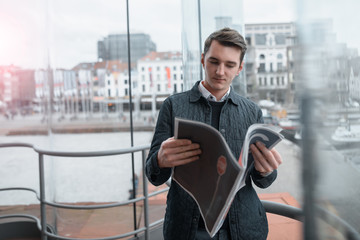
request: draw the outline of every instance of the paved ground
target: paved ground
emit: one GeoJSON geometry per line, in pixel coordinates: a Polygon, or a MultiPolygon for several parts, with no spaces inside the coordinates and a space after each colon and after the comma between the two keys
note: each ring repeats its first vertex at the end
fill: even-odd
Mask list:
{"type": "MultiPolygon", "coordinates": [[[[76,238],[98,238],[122,234],[134,230],[133,209],[131,205],[109,209],[85,211],[61,210],[57,210],[57,232],[61,236],[76,238]]],[[[269,235],[268,239],[273,240],[298,240],[302,239],[302,225],[300,222],[287,218],[272,214],[268,214],[269,226],[269,235]]],[[[165,208],[165,194],[150,201],[150,222],[158,220],[164,216],[165,208]]],[[[280,193],[276,194],[260,194],[261,199],[282,203],[295,206],[299,206],[295,199],[288,193],[280,193]]],[[[1,214],[21,213],[31,214],[36,216],[40,215],[38,206],[30,205],[32,206],[16,206],[0,209],[1,214]]],[[[137,205],[137,212],[138,228],[143,226],[142,204],[137,205]]],[[[48,219],[51,219],[51,210],[49,210],[48,219]]],[[[150,187],[151,190],[155,189],[150,187]]]]}
{"type": "MultiPolygon", "coordinates": [[[[69,116],[62,117],[58,114],[54,114],[51,119],[45,119],[41,114],[22,116],[15,116],[14,119],[8,119],[1,115],[0,116],[0,135],[26,135],[47,134],[50,127],[53,133],[76,133],[99,132],[130,131],[130,117],[129,113],[125,113],[122,117],[114,113],[109,113],[108,115],[98,114],[94,114],[91,116],[79,115],[75,117],[69,116]]],[[[154,123],[151,112],[142,112],[141,115],[132,115],[134,130],[145,131],[153,131],[154,123]]]]}

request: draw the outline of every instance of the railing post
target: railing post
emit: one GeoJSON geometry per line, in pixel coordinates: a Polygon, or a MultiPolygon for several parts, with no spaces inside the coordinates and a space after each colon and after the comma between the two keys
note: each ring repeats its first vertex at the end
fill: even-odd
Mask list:
{"type": "MultiPolygon", "coordinates": [[[[131,155],[132,159],[131,164],[132,162],[132,185],[133,191],[131,195],[130,193],[130,198],[132,198],[132,196],[135,200],[136,196],[136,190],[135,177],[136,179],[135,172],[135,165],[134,156],[134,152],[132,152],[131,155]]],[[[133,205],[133,214],[134,226],[134,230],[137,230],[137,217],[136,202],[135,202],[131,205],[133,205]]],[[[137,236],[137,235],[138,234],[134,235],[137,236]]]]}
{"type": "Polygon", "coordinates": [[[146,162],[145,164],[146,159],[145,150],[142,150],[142,166],[143,174],[142,172],[143,178],[143,193],[145,198],[144,199],[144,217],[145,235],[145,239],[148,240],[150,239],[149,232],[149,223],[148,200],[148,188],[145,169],[146,162]]]}
{"type": "Polygon", "coordinates": [[[45,199],[45,184],[44,171],[44,167],[43,154],[39,153],[39,175],[40,195],[40,203],[41,223],[41,239],[43,240],[47,240],[47,236],[45,233],[47,228],[46,219],[46,207],[44,203],[45,199]]]}

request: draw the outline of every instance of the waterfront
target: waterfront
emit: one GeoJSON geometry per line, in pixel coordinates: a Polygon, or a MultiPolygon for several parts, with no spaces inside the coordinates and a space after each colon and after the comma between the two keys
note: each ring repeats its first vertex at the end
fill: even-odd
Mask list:
{"type": "MultiPolygon", "coordinates": [[[[131,158],[131,153],[126,155],[102,157],[84,158],[65,158],[45,157],[45,165],[47,188],[47,199],[54,200],[60,202],[106,202],[127,200],[129,196],[129,191],[132,187],[131,158]]],[[[17,142],[30,143],[39,148],[60,151],[100,151],[130,148],[130,132],[116,132],[112,133],[106,132],[104,133],[68,134],[57,134],[30,136],[0,136],[0,143],[8,143],[17,142]]],[[[39,190],[38,169],[38,156],[32,149],[24,148],[6,148],[0,150],[0,188],[13,187],[26,187],[39,190]]],[[[0,192],[0,205],[9,205],[39,203],[33,193],[21,191],[13,191],[9,192],[0,192]]],[[[134,146],[147,145],[151,142],[152,132],[134,132],[134,146]]],[[[137,175],[141,175],[141,153],[134,154],[135,164],[135,171],[137,175]]]]}

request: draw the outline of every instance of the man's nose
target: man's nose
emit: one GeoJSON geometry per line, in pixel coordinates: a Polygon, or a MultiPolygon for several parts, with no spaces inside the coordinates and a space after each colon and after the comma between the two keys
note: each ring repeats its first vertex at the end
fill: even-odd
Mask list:
{"type": "Polygon", "coordinates": [[[217,68],[216,74],[221,75],[225,74],[224,73],[224,64],[219,64],[217,68]]]}

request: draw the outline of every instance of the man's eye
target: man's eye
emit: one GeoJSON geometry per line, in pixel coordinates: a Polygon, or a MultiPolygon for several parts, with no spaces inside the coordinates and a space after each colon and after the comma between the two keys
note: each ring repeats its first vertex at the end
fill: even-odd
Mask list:
{"type": "Polygon", "coordinates": [[[234,65],[225,65],[229,68],[232,68],[236,66],[234,65]]]}
{"type": "Polygon", "coordinates": [[[210,61],[211,64],[218,64],[218,62],[216,61],[210,61]]]}

